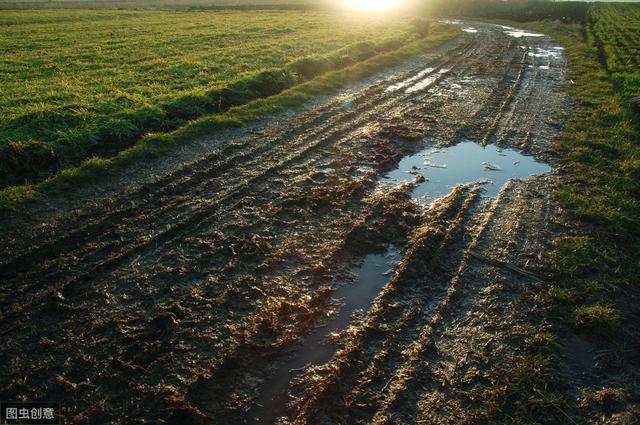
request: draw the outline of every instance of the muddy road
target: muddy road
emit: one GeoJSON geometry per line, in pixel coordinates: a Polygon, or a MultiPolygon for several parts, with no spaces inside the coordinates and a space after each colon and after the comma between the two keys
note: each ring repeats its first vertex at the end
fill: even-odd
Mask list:
{"type": "Polygon", "coordinates": [[[571,103],[564,92],[566,67],[561,48],[545,36],[487,24],[455,22],[464,28],[464,35],[442,47],[331,96],[315,101],[297,115],[286,114],[223,143],[211,143],[199,159],[174,158],[175,167],[148,166],[142,179],[116,183],[95,203],[88,192],[68,201],[45,200],[28,213],[14,213],[3,218],[0,278],[2,282],[0,400],[59,400],[68,423],[287,423],[457,423],[471,415],[483,389],[490,385],[492,366],[518,349],[517,325],[527,319],[518,297],[539,279],[553,233],[549,223],[557,211],[549,197],[554,159],[553,138],[571,112],[571,103]]]}

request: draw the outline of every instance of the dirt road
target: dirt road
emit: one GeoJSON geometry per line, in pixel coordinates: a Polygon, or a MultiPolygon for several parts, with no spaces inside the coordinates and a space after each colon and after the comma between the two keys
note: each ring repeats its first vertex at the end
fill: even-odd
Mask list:
{"type": "Polygon", "coordinates": [[[474,395],[489,384],[492,365],[518,349],[517,324],[527,319],[518,301],[545,262],[551,235],[549,220],[557,212],[549,197],[552,174],[502,184],[508,170],[496,162],[505,157],[514,169],[529,157],[511,161],[517,150],[554,165],[552,140],[572,110],[565,88],[563,50],[546,37],[489,24],[461,24],[466,34],[441,48],[327,98],[317,100],[297,115],[284,114],[225,141],[202,141],[198,152],[185,150],[169,161],[148,165],[137,181],[115,177],[108,187],[67,200],[45,200],[28,212],[8,214],[2,221],[1,301],[0,400],[59,400],[69,422],[126,423],[158,420],[165,423],[271,423],[280,415],[299,423],[456,423],[473,409],[474,395]],[[459,143],[493,144],[495,159],[474,163],[475,154],[463,158],[482,180],[470,180],[457,171],[441,178],[455,181],[443,192],[429,191],[437,173],[455,169],[455,163],[436,163],[438,156],[459,143]],[[424,164],[406,169],[406,181],[388,177],[407,158],[424,157],[424,164]]]}

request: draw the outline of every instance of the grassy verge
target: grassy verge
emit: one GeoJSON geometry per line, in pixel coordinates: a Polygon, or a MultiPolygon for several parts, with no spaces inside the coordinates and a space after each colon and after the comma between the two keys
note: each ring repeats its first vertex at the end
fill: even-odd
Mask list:
{"type": "Polygon", "coordinates": [[[528,24],[530,28],[549,34],[564,46],[569,65],[569,77],[574,83],[568,88],[582,107],[567,125],[558,141],[561,159],[561,176],[553,192],[563,209],[561,236],[553,241],[553,285],[540,287],[530,294],[530,301],[543,311],[535,321],[551,320],[552,326],[532,327],[523,355],[498,374],[497,392],[487,402],[487,418],[512,423],[628,423],[639,412],[630,404],[638,395],[638,389],[625,378],[625,368],[638,366],[635,354],[640,352],[640,333],[636,324],[640,318],[640,292],[636,283],[640,267],[640,154],[639,117],[630,110],[629,97],[638,93],[638,70],[632,66],[633,47],[621,33],[631,27],[640,28],[640,20],[630,21],[628,17],[633,15],[625,5],[618,7],[604,4],[591,6],[588,24],[572,26],[548,23],[528,24]],[[586,378],[599,388],[576,388],[581,391],[579,400],[569,400],[563,391],[568,383],[558,382],[555,370],[558,336],[577,335],[602,355],[608,365],[603,376],[586,378]]]}
{"type": "Polygon", "coordinates": [[[38,193],[57,193],[71,189],[112,171],[117,167],[126,166],[138,160],[160,156],[186,142],[222,129],[240,126],[261,117],[301,105],[313,96],[330,91],[368,76],[385,67],[399,64],[410,57],[438,46],[460,34],[457,28],[434,23],[431,34],[427,37],[421,38],[392,51],[380,54],[353,65],[334,71],[329,72],[269,97],[254,100],[244,105],[232,107],[226,112],[208,115],[191,121],[174,131],[148,134],[143,137],[133,146],[108,159],[100,158],[92,158],[85,161],[79,166],[67,169],[40,183],[15,186],[0,191],[0,209],[13,208],[35,198],[38,193]]]}
{"type": "MultiPolygon", "coordinates": [[[[610,343],[615,336],[626,338],[633,327],[627,326],[640,312],[632,300],[638,295],[638,287],[634,283],[640,270],[640,134],[638,130],[639,118],[630,111],[629,96],[638,94],[640,70],[627,66],[605,69],[599,57],[611,63],[612,44],[597,44],[592,24],[584,29],[580,30],[545,26],[546,30],[566,47],[570,65],[569,76],[575,83],[570,89],[582,106],[577,116],[569,123],[560,140],[563,157],[562,170],[565,174],[554,191],[565,211],[565,235],[555,240],[554,259],[558,285],[550,290],[550,300],[563,306],[560,310],[567,314],[567,318],[578,330],[605,337],[610,343]]],[[[597,5],[592,8],[591,15],[597,26],[601,10],[611,5],[597,5]]],[[[613,24],[600,30],[615,38],[618,29],[613,24]]],[[[627,5],[619,6],[617,23],[622,22],[627,5]]],[[[640,30],[640,18],[634,23],[640,30]]],[[[636,11],[640,13],[640,6],[635,6],[636,11]]]]}

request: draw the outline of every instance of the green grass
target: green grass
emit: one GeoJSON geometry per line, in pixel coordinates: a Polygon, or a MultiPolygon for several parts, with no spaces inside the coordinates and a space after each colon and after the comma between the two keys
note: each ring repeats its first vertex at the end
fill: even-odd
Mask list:
{"type": "Polygon", "coordinates": [[[626,97],[640,96],[640,5],[636,3],[622,4],[603,3],[590,7],[590,20],[587,26],[587,32],[591,44],[599,48],[601,57],[620,94],[626,97]]]}
{"type": "Polygon", "coordinates": [[[504,1],[486,0],[433,0],[423,3],[422,7],[430,13],[448,16],[468,16],[476,18],[499,20],[508,20],[520,22],[540,21],[545,20],[568,22],[583,22],[588,13],[589,3],[582,1],[559,1],[537,0],[504,1]]]}
{"type": "Polygon", "coordinates": [[[202,115],[222,112],[255,99],[273,95],[322,73],[352,65],[381,52],[392,50],[416,38],[408,22],[396,18],[344,16],[318,11],[272,10],[171,11],[155,10],[47,10],[43,11],[4,11],[0,17],[0,74],[3,94],[0,98],[0,188],[23,183],[36,183],[93,156],[110,157],[127,148],[147,133],[171,131],[202,115]]]}
{"type": "MultiPolygon", "coordinates": [[[[161,156],[172,150],[177,146],[221,129],[242,125],[263,116],[301,105],[313,96],[335,89],[368,76],[385,67],[399,64],[408,58],[432,48],[436,47],[460,34],[460,29],[446,25],[434,24],[430,36],[419,38],[397,49],[386,52],[334,71],[330,71],[307,81],[302,81],[290,88],[270,97],[256,99],[243,105],[232,107],[224,112],[211,114],[192,120],[173,131],[150,133],[143,136],[131,147],[121,151],[111,158],[89,158],[77,167],[70,167],[39,183],[16,186],[0,191],[0,209],[14,208],[33,199],[40,193],[60,193],[76,187],[81,184],[92,181],[97,177],[129,165],[139,160],[161,156]]],[[[312,58],[321,62],[334,60],[330,56],[327,58],[312,58]]],[[[294,62],[291,67],[300,65],[294,62]]]]}
{"type": "Polygon", "coordinates": [[[629,111],[629,96],[638,95],[640,70],[634,64],[639,45],[627,36],[633,28],[640,31],[640,5],[595,4],[590,9],[590,19],[582,30],[552,27],[548,30],[565,46],[570,66],[569,77],[576,82],[569,88],[583,107],[568,125],[560,140],[563,157],[562,169],[567,175],[560,180],[555,193],[566,213],[565,230],[567,234],[554,242],[554,260],[561,295],[558,300],[564,303],[562,309],[581,331],[607,331],[609,339],[615,330],[623,338],[629,327],[623,324],[640,313],[631,300],[638,295],[638,288],[633,284],[640,270],[640,139],[638,129],[639,119],[629,111]]]}

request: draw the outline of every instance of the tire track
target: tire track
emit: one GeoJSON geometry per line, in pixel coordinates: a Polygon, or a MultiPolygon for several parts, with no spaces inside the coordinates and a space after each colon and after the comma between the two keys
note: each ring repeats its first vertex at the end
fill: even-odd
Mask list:
{"type": "MultiPolygon", "coordinates": [[[[523,260],[538,262],[551,237],[542,223],[554,213],[546,188],[551,179],[544,176],[506,185],[491,206],[480,203],[461,216],[457,232],[447,239],[448,250],[438,252],[432,240],[416,254],[409,248],[398,271],[364,321],[342,339],[341,350],[327,365],[307,371],[300,380],[307,383],[294,391],[291,411],[297,424],[322,423],[425,423],[436,424],[473,423],[482,389],[489,392],[492,368],[516,349],[517,331],[509,332],[506,326],[524,321],[527,316],[515,307],[515,298],[525,290],[521,280],[502,272],[497,279],[514,293],[501,295],[498,283],[493,284],[494,270],[476,262],[471,253],[480,249],[509,264],[522,264],[523,260]],[[404,276],[403,271],[412,260],[419,264],[404,276]],[[472,346],[477,340],[481,347],[472,346]]],[[[531,114],[531,110],[544,104],[543,98],[551,108],[542,110],[547,118],[557,105],[561,88],[553,84],[555,73],[537,73],[527,76],[526,49],[522,58],[517,43],[510,43],[503,70],[492,93],[472,117],[472,125],[454,115],[448,117],[459,125],[452,140],[438,133],[432,136],[436,144],[454,143],[473,129],[484,143],[489,143],[519,125],[534,144],[532,152],[540,152],[540,139],[551,138],[554,133],[531,114]]],[[[420,246],[420,237],[413,235],[410,246],[420,246]]]]}

